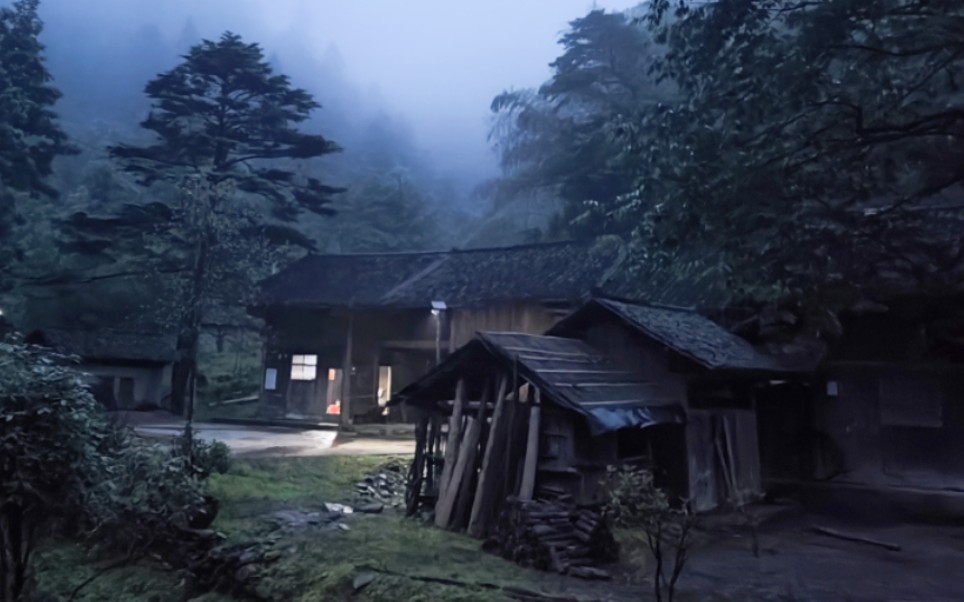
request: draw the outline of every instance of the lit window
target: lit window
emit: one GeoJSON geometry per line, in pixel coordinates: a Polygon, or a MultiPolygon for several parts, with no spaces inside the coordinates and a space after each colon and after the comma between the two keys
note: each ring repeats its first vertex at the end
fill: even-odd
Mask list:
{"type": "Polygon", "coordinates": [[[292,359],[291,380],[304,381],[311,381],[316,379],[317,375],[317,365],[318,359],[317,355],[294,355],[292,359]]]}

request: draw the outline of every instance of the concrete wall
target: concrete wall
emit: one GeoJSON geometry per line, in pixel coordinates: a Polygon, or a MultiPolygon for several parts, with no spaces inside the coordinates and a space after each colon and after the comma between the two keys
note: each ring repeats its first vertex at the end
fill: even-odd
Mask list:
{"type": "Polygon", "coordinates": [[[128,408],[143,404],[151,404],[160,406],[167,402],[166,397],[170,392],[170,382],[171,370],[169,365],[163,366],[124,366],[101,363],[86,363],[81,365],[81,370],[95,377],[116,379],[114,389],[117,400],[121,403],[120,392],[120,379],[128,378],[133,380],[133,402],[123,406],[128,408]]]}

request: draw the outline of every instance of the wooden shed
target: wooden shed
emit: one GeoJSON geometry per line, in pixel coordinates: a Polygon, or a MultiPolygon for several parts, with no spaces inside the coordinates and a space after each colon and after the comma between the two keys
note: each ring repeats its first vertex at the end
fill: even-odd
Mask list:
{"type": "Polygon", "coordinates": [[[409,509],[412,513],[424,505],[434,506],[436,525],[459,529],[464,528],[477,537],[488,535],[505,499],[567,499],[578,505],[601,501],[599,485],[606,467],[625,459],[660,461],[652,444],[642,444],[648,431],[683,450],[682,425],[684,421],[683,408],[673,403],[653,384],[614,363],[578,339],[514,333],[482,333],[414,384],[401,391],[395,400],[417,407],[422,413],[418,424],[417,449],[410,482],[409,509]]]}

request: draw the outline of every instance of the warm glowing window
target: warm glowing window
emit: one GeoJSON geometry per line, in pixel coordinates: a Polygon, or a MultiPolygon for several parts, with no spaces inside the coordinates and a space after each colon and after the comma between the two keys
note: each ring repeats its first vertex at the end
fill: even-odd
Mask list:
{"type": "Polygon", "coordinates": [[[378,371],[378,379],[377,400],[379,405],[383,406],[387,404],[391,397],[391,389],[392,385],[391,380],[392,374],[392,370],[390,366],[379,366],[378,371]]]}
{"type": "Polygon", "coordinates": [[[295,355],[292,357],[291,380],[306,381],[311,381],[316,379],[317,375],[317,367],[318,359],[317,355],[295,355]]]}

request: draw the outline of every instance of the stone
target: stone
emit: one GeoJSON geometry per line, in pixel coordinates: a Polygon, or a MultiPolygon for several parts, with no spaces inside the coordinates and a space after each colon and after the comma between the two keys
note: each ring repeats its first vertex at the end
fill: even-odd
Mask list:
{"type": "Polygon", "coordinates": [[[343,504],[331,503],[324,503],[323,506],[326,512],[340,514],[353,514],[353,509],[349,506],[343,504]]]}
{"type": "Polygon", "coordinates": [[[384,505],[379,503],[370,503],[368,504],[364,504],[358,507],[357,510],[359,513],[368,514],[376,514],[381,513],[384,509],[384,505]]]}
{"type": "Polygon", "coordinates": [[[371,583],[375,579],[375,575],[372,573],[363,573],[356,576],[353,580],[353,588],[355,591],[359,591],[371,583]]]}

